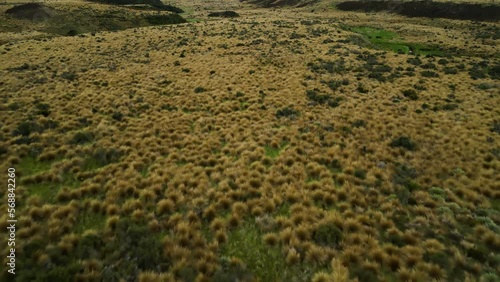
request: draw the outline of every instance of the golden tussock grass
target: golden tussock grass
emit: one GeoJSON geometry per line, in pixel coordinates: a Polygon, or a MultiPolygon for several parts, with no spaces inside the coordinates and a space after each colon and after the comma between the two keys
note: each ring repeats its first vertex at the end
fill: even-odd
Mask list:
{"type": "MultiPolygon", "coordinates": [[[[2,87],[0,152],[6,147],[5,163],[19,170],[22,227],[17,235],[28,242],[41,235],[66,253],[75,252],[75,240],[84,234],[73,235],[81,214],[90,212],[104,222],[102,229],[92,227],[100,236],[113,238],[121,220],[128,218],[148,231],[148,238],[163,238],[162,256],[173,264],[168,270],[138,271],[137,281],[172,281],[192,270],[192,279],[208,282],[222,266],[221,258],[233,256],[235,240],[247,241],[256,231],[259,244],[283,247],[283,253],[274,258],[277,266],[284,261],[292,271],[305,267],[321,266],[298,280],[329,281],[348,281],[350,267],[355,264],[383,280],[389,275],[400,281],[447,280],[451,268],[423,259],[453,249],[452,263],[464,269],[464,277],[479,277],[494,268],[470,256],[481,257],[481,246],[497,251],[500,239],[494,231],[499,196],[495,106],[498,102],[496,79],[488,72],[499,64],[492,38],[476,39],[477,34],[498,28],[496,23],[484,22],[484,26],[468,22],[334,11],[311,13],[303,9],[241,9],[242,18],[187,23],[182,25],[141,28],[76,37],[57,37],[39,41],[11,37],[12,43],[0,46],[3,82],[2,87]],[[352,27],[369,26],[397,33],[399,40],[440,47],[450,56],[421,56],[371,49],[358,41],[352,27]],[[318,244],[321,226],[337,227],[342,235],[336,243],[318,244]],[[33,195],[35,187],[56,187],[54,200],[33,195]],[[91,132],[91,140],[82,144],[72,144],[76,132],[91,132]],[[25,136],[12,134],[27,120],[35,130],[25,136]],[[49,105],[49,116],[38,115],[34,99],[49,105]],[[311,94],[314,88],[317,95],[327,95],[331,103],[318,103],[311,94]],[[404,95],[406,89],[416,91],[416,101],[404,95]],[[73,82],[65,78],[65,71],[77,75],[73,82]],[[473,72],[480,72],[485,77],[471,78],[473,72]],[[44,76],[43,83],[34,83],[35,78],[44,76]],[[332,266],[325,271],[325,265],[333,257],[332,266]],[[391,69],[377,74],[376,68],[391,69]],[[297,112],[287,116],[287,108],[297,112]],[[463,231],[462,239],[454,230],[463,231]]],[[[100,268],[88,266],[85,260],[86,270],[75,279],[92,279],[100,268]]],[[[267,279],[256,268],[248,270],[263,282],[267,279]]],[[[253,265],[248,251],[243,253],[242,264],[253,265]]],[[[37,259],[42,264],[47,260],[48,248],[37,259]]],[[[201,17],[205,17],[202,11],[187,11],[201,17]]]]}

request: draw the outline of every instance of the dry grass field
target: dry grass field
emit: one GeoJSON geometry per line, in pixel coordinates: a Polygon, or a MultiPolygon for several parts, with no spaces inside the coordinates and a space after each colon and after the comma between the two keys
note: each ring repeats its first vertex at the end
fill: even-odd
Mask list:
{"type": "MultiPolygon", "coordinates": [[[[175,25],[140,27],[67,36],[50,33],[45,22],[22,26],[23,20],[4,18],[19,28],[11,33],[5,24],[0,35],[0,135],[1,181],[6,188],[8,167],[16,170],[16,276],[3,271],[2,281],[479,281],[500,281],[500,80],[499,23],[405,17],[386,13],[341,12],[323,3],[302,8],[259,8],[235,1],[219,3],[180,1],[170,3],[185,9],[185,18],[197,20],[175,25]],[[227,9],[237,10],[241,17],[231,19],[207,18],[208,11],[227,9]]],[[[8,262],[8,191],[1,189],[0,248],[3,266],[8,262]]],[[[50,7],[75,14],[92,9],[125,9],[96,4],[60,3],[50,7]]],[[[0,6],[2,13],[12,6],[0,6]]]]}

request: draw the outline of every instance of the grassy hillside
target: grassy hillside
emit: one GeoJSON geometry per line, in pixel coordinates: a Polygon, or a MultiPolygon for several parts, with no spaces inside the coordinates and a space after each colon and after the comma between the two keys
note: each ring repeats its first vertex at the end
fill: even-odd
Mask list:
{"type": "MultiPolygon", "coordinates": [[[[205,21],[87,33],[82,36],[55,36],[40,38],[40,33],[20,33],[40,29],[18,25],[14,33],[2,32],[0,44],[0,169],[5,172],[12,166],[16,171],[16,237],[17,281],[488,281],[498,281],[500,241],[499,145],[500,63],[496,22],[477,22],[443,19],[407,18],[397,15],[299,9],[258,9],[248,5],[236,10],[240,17],[230,19],[208,18],[209,12],[226,10],[223,2],[207,10],[196,10],[202,2],[195,2],[193,8],[179,6],[189,14],[205,21]]],[[[113,13],[117,17],[127,17],[144,12],[93,4],[63,4],[81,14],[113,13]]],[[[6,234],[1,233],[0,250],[4,265],[9,251],[6,234]]],[[[7,213],[0,213],[0,230],[7,229],[7,213]]],[[[2,211],[7,209],[7,192],[0,191],[2,211]]],[[[7,173],[2,173],[0,181],[7,184],[7,173]]],[[[78,21],[83,27],[96,21],[78,21]]],[[[3,272],[3,281],[12,278],[3,272]]]]}
{"type": "Polygon", "coordinates": [[[164,24],[175,24],[187,22],[182,16],[168,11],[159,11],[153,7],[147,9],[139,10],[134,7],[97,4],[84,3],[78,4],[64,3],[66,4],[28,4],[28,6],[23,6],[9,13],[9,9],[15,9],[10,5],[0,6],[0,17],[2,20],[0,24],[0,32],[14,32],[19,33],[36,31],[40,32],[47,33],[47,36],[54,35],[75,35],[103,31],[116,31],[130,28],[164,24]]]}

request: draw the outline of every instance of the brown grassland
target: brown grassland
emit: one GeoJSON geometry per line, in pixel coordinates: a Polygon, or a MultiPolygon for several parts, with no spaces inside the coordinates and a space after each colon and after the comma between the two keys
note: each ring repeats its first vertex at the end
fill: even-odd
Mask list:
{"type": "MultiPolygon", "coordinates": [[[[22,26],[23,20],[5,18],[20,29],[10,33],[4,25],[0,37],[0,133],[1,183],[7,183],[7,168],[16,168],[16,241],[17,281],[479,281],[500,281],[500,88],[499,23],[402,17],[394,14],[341,12],[324,2],[302,8],[260,8],[237,2],[208,2],[211,8],[204,11],[202,1],[172,2],[184,9],[189,22],[175,25],[142,27],[65,36],[47,33],[43,26],[22,26]],[[207,18],[209,10],[235,9],[241,17],[230,19],[207,18]]],[[[0,243],[2,266],[7,264],[7,193],[2,188],[0,208],[0,243]]],[[[109,6],[74,2],[53,4],[58,9],[77,9],[75,5],[106,10],[109,6]]],[[[4,281],[13,281],[8,274],[2,273],[4,281]]],[[[2,13],[12,5],[0,6],[2,13]]]]}

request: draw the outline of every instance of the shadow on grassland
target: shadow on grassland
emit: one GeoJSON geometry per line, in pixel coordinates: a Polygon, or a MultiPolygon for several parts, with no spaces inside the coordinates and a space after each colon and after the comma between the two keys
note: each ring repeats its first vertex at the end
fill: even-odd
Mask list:
{"type": "Polygon", "coordinates": [[[443,18],[465,20],[492,21],[500,21],[500,6],[496,5],[487,5],[463,3],[442,2],[422,1],[412,1],[408,2],[392,1],[346,1],[336,5],[339,10],[348,11],[379,12],[390,12],[399,14],[404,16],[413,17],[443,18]]]}

